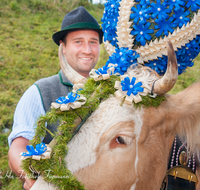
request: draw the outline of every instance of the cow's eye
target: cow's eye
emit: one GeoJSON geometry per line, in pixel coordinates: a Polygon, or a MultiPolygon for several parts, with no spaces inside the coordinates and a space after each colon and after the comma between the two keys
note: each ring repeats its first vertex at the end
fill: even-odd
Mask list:
{"type": "Polygon", "coordinates": [[[116,139],[117,143],[121,144],[125,144],[125,140],[120,136],[119,135],[116,139]]]}

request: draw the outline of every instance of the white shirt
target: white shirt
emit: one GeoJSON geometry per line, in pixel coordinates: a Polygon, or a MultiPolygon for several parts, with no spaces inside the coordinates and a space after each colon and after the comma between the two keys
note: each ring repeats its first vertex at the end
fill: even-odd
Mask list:
{"type": "Polygon", "coordinates": [[[38,89],[36,85],[32,85],[32,86],[28,88],[26,92],[23,95],[17,105],[14,115],[14,120],[12,130],[8,138],[8,142],[9,146],[10,146],[13,140],[18,137],[23,137],[29,140],[32,140],[35,134],[36,122],[38,118],[42,115],[45,115],[45,112],[40,94],[38,89]]]}

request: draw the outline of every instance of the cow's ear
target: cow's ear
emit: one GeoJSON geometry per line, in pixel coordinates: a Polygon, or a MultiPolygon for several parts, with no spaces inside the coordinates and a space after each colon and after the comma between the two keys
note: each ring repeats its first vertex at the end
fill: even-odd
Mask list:
{"type": "Polygon", "coordinates": [[[187,138],[188,144],[191,150],[200,150],[200,82],[192,85],[183,91],[178,93],[178,94],[170,96],[167,100],[166,112],[170,113],[170,118],[172,122],[174,129],[178,134],[187,136],[187,138]]]}

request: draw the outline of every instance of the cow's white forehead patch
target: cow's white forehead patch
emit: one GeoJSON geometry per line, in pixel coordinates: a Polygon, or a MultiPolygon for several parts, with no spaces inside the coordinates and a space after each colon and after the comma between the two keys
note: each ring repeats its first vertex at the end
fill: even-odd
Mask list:
{"type": "MultiPolygon", "coordinates": [[[[136,141],[138,141],[140,135],[142,123],[142,119],[143,110],[135,110],[132,105],[123,104],[123,106],[120,106],[120,101],[113,97],[105,101],[100,106],[91,116],[81,128],[80,130],[68,145],[69,150],[66,158],[67,164],[68,169],[73,173],[77,171],[82,168],[93,165],[97,159],[96,154],[96,149],[99,143],[101,136],[107,131],[114,125],[119,122],[128,121],[134,121],[135,125],[135,129],[136,141]]],[[[136,166],[139,159],[137,155],[135,165],[136,166]]],[[[138,153],[137,146],[136,148],[136,153],[138,153]]]]}

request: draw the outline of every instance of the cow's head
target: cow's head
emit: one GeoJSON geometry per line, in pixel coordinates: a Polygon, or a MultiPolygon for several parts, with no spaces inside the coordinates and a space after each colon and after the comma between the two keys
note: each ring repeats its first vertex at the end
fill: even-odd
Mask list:
{"type": "MultiPolygon", "coordinates": [[[[85,184],[86,189],[122,189],[124,190],[159,189],[167,169],[167,164],[170,150],[174,137],[175,133],[183,134],[187,133],[191,148],[194,148],[195,143],[199,143],[197,134],[199,126],[200,84],[196,84],[180,93],[172,96],[166,95],[167,100],[162,103],[158,108],[153,107],[137,109],[130,105],[125,104],[120,105],[121,101],[114,96],[101,103],[99,107],[87,120],[80,130],[68,145],[69,149],[66,159],[68,165],[68,169],[81,181],[85,184]]],[[[156,81],[153,87],[154,93],[162,94],[170,90],[175,83],[177,76],[177,68],[175,52],[170,44],[168,54],[168,68],[164,77],[156,81]]],[[[138,74],[144,73],[151,86],[157,77],[155,73],[149,69],[139,68],[138,74]]]]}
{"type": "MultiPolygon", "coordinates": [[[[173,96],[166,95],[166,100],[157,108],[153,107],[137,109],[130,105],[125,104],[121,105],[121,101],[114,96],[101,103],[99,107],[84,124],[79,132],[69,144],[69,150],[66,160],[68,163],[68,167],[86,186],[89,189],[159,189],[167,168],[168,157],[172,142],[176,133],[182,135],[187,134],[189,145],[191,150],[196,150],[198,143],[199,113],[199,94],[200,88],[199,84],[196,84],[186,90],[173,96]]],[[[199,7],[186,1],[180,4],[177,3],[169,4],[169,1],[150,1],[109,0],[105,5],[105,9],[102,21],[102,28],[104,32],[104,42],[107,51],[111,56],[106,64],[107,68],[110,64],[116,68],[120,65],[126,67],[126,61],[132,66],[131,59],[125,61],[120,59],[113,59],[112,55],[124,48],[136,51],[131,55],[139,54],[136,63],[141,66],[132,70],[129,68],[126,72],[135,76],[140,81],[145,81],[152,93],[159,94],[165,94],[172,88],[176,81],[179,74],[185,71],[187,66],[192,66],[193,59],[199,54],[200,40],[199,30],[200,20],[200,12],[199,7]],[[165,73],[167,61],[167,40],[171,40],[177,56],[175,54],[171,44],[169,49],[167,70],[165,73]],[[148,67],[155,69],[159,75],[166,74],[160,79],[158,75],[148,67]],[[177,65],[176,57],[178,61],[178,70],[177,65]]]]}

